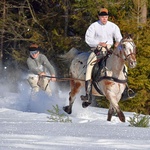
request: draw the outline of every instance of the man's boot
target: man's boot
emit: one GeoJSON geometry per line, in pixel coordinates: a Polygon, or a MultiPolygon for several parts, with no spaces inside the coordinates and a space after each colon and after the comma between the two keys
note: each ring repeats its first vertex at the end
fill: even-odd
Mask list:
{"type": "Polygon", "coordinates": [[[82,106],[84,108],[88,107],[91,103],[91,91],[92,89],[91,80],[87,80],[86,82],[85,80],[85,85],[86,95],[84,96],[85,95],[81,95],[81,100],[83,101],[82,106]]]}
{"type": "Polygon", "coordinates": [[[126,87],[123,93],[122,94],[121,100],[125,100],[135,97],[135,95],[136,95],[134,91],[127,86],[126,87]]]}

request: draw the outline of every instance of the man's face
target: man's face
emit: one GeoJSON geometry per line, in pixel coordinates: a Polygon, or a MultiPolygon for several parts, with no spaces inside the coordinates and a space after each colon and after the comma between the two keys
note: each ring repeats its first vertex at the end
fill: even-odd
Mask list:
{"type": "Polygon", "coordinates": [[[105,25],[106,24],[108,20],[108,16],[99,16],[99,21],[100,19],[101,23],[105,25]]]}
{"type": "Polygon", "coordinates": [[[31,51],[30,54],[32,57],[33,59],[34,57],[34,59],[38,57],[39,53],[39,51],[31,51]]]}

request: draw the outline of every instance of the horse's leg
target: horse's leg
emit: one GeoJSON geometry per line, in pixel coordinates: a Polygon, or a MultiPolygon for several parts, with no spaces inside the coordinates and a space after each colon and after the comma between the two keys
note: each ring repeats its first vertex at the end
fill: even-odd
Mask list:
{"type": "MultiPolygon", "coordinates": [[[[122,111],[121,110],[117,110],[117,114],[120,120],[120,121],[125,122],[125,117],[122,111]]],[[[114,112],[114,108],[109,108],[108,113],[107,121],[111,121],[112,115],[113,115],[115,111],[114,112]]]]}
{"type": "Polygon", "coordinates": [[[125,122],[125,118],[124,114],[121,110],[119,106],[117,101],[115,101],[111,103],[114,109],[115,109],[120,120],[120,121],[125,122]]]}
{"type": "Polygon", "coordinates": [[[70,94],[71,96],[71,92],[69,92],[69,105],[68,106],[64,106],[63,109],[63,110],[69,114],[73,113],[72,112],[72,106],[74,101],[73,98],[71,98],[70,94]]]}
{"type": "Polygon", "coordinates": [[[69,105],[64,107],[63,106],[64,111],[68,113],[69,114],[73,113],[72,112],[72,108],[75,98],[76,94],[79,92],[81,85],[81,83],[79,82],[75,82],[73,79],[71,82],[70,80],[71,92],[69,94],[69,105]]]}
{"type": "Polygon", "coordinates": [[[108,116],[107,120],[110,121],[111,121],[112,116],[114,112],[115,111],[116,111],[118,116],[120,120],[120,121],[125,122],[125,117],[118,104],[120,96],[119,98],[118,96],[111,93],[112,92],[107,92],[106,98],[110,101],[110,107],[108,112],[108,116]]]}
{"type": "Polygon", "coordinates": [[[111,105],[108,111],[108,114],[107,121],[111,121],[112,116],[114,112],[113,106],[112,108],[111,105]]]}

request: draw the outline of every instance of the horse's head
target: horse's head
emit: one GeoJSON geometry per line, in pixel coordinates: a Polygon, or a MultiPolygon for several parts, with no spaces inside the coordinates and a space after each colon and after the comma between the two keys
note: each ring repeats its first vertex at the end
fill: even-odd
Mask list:
{"type": "Polygon", "coordinates": [[[120,57],[126,61],[128,62],[128,66],[131,68],[137,67],[136,66],[137,63],[136,58],[136,47],[133,40],[130,36],[123,38],[119,44],[117,48],[119,52],[120,57]]]}

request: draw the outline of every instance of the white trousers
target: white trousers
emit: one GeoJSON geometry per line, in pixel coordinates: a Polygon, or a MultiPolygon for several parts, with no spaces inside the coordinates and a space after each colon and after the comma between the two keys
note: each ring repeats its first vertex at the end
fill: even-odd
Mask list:
{"type": "Polygon", "coordinates": [[[34,93],[39,92],[40,89],[46,92],[49,96],[52,95],[49,83],[49,79],[45,77],[40,77],[40,78],[37,76],[29,76],[28,79],[27,79],[30,85],[31,86],[34,93]]]}
{"type": "Polygon", "coordinates": [[[95,64],[97,60],[97,57],[94,52],[91,52],[91,53],[88,58],[87,63],[87,67],[85,79],[86,81],[91,79],[92,71],[95,64]]]}
{"type": "MultiPolygon", "coordinates": [[[[97,57],[95,53],[94,54],[94,49],[89,56],[87,62],[87,66],[86,75],[85,79],[86,81],[91,79],[92,71],[94,66],[97,61],[97,57]]],[[[98,56],[99,59],[105,56],[107,52],[106,48],[102,47],[100,49],[101,55],[98,56]]],[[[111,47],[111,45],[107,45],[107,46],[108,51],[111,47]]]]}

